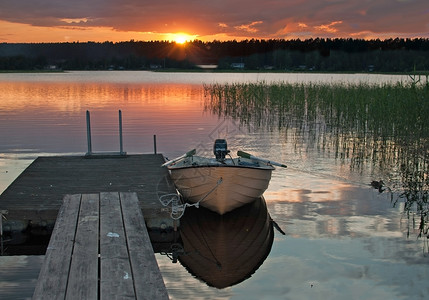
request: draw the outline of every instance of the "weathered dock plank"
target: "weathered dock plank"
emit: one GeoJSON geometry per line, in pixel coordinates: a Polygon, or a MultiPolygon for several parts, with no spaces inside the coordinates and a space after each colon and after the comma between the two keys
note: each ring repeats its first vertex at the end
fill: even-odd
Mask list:
{"type": "Polygon", "coordinates": [[[162,299],[165,297],[163,290],[153,289],[150,287],[157,284],[160,275],[158,266],[156,262],[153,258],[153,252],[151,244],[144,241],[150,240],[143,218],[141,211],[138,208],[137,203],[134,199],[137,195],[129,193],[121,193],[121,203],[123,214],[123,220],[126,233],[126,236],[132,271],[135,277],[139,279],[139,283],[135,285],[135,290],[137,298],[150,300],[155,299],[162,299]]]}
{"type": "Polygon", "coordinates": [[[70,196],[66,196],[64,200],[64,204],[61,208],[58,215],[54,230],[55,234],[52,235],[45,256],[45,261],[38,278],[43,278],[36,286],[33,299],[65,299],[66,290],[69,274],[70,263],[73,251],[73,243],[75,236],[75,230],[79,213],[80,201],[80,195],[74,195],[70,196]]]}
{"type": "Polygon", "coordinates": [[[81,195],[67,195],[64,199],[64,204],[60,209],[59,214],[38,280],[33,299],[168,299],[168,295],[154,255],[141,210],[139,208],[137,193],[120,192],[104,192],[99,194],[81,195]]]}
{"type": "Polygon", "coordinates": [[[119,197],[112,193],[102,193],[100,197],[101,198],[100,215],[100,256],[101,260],[100,285],[100,294],[102,299],[114,299],[119,295],[123,298],[135,298],[134,290],[132,278],[132,274],[130,262],[128,258],[128,251],[126,243],[125,235],[119,197]]]}
{"type": "Polygon", "coordinates": [[[81,202],[78,221],[74,241],[72,258],[70,267],[70,271],[68,279],[66,299],[97,299],[97,290],[93,288],[98,285],[98,266],[99,214],[99,194],[84,194],[81,198],[81,202]]]}

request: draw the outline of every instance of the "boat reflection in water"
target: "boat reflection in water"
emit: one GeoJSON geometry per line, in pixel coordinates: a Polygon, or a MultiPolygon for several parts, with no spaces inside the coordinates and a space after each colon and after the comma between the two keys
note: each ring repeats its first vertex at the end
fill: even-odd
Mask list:
{"type": "Polygon", "coordinates": [[[240,283],[250,277],[262,264],[270,252],[273,242],[274,235],[272,222],[264,200],[262,196],[251,203],[227,213],[222,216],[205,208],[188,208],[181,220],[180,230],[184,251],[178,258],[182,265],[193,275],[209,285],[220,289],[240,283]]]}

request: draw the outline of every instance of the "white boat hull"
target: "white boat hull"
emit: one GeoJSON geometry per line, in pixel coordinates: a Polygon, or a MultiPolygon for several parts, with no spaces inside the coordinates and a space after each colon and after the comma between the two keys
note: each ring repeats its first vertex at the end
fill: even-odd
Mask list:
{"type": "Polygon", "coordinates": [[[171,173],[171,177],[179,191],[186,200],[192,203],[196,203],[200,201],[201,205],[222,215],[227,212],[251,202],[260,197],[268,187],[273,168],[272,166],[256,167],[233,165],[221,165],[202,165],[176,166],[168,167],[171,173]]]}

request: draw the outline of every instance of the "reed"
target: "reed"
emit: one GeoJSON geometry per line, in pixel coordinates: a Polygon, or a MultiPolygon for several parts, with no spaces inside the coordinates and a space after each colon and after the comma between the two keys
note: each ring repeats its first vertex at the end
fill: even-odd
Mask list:
{"type": "Polygon", "coordinates": [[[296,132],[295,143],[302,143],[302,137],[306,137],[305,143],[322,151],[330,151],[337,158],[348,161],[353,169],[362,170],[370,165],[385,173],[392,182],[392,186],[397,187],[400,198],[405,200],[405,208],[407,212],[413,211],[421,216],[423,226],[419,234],[428,234],[429,147],[429,86],[415,81],[404,83],[375,85],[367,84],[320,84],[280,83],[213,84],[204,86],[206,98],[205,109],[219,116],[231,117],[244,126],[250,126],[267,130],[287,130],[292,129],[296,132]]]}
{"type": "Polygon", "coordinates": [[[299,125],[299,121],[304,122],[313,122],[318,119],[322,119],[329,126],[338,128],[343,132],[352,131],[360,135],[372,134],[385,137],[405,137],[426,135],[428,127],[426,118],[429,114],[429,92],[427,88],[399,83],[395,85],[374,85],[362,84],[358,85],[298,84],[279,83],[271,84],[261,83],[235,84],[216,84],[204,86],[206,98],[205,108],[218,115],[230,116],[244,123],[252,123],[257,126],[279,127],[299,125]]]}

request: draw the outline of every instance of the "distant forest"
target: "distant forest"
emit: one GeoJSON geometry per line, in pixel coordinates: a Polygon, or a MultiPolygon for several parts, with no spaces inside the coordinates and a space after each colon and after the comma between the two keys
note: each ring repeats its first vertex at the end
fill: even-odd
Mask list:
{"type": "Polygon", "coordinates": [[[204,42],[196,40],[182,45],[167,41],[137,41],[117,42],[29,43],[0,43],[0,70],[106,70],[110,69],[127,70],[170,69],[196,69],[204,65],[216,65],[218,70],[229,70],[233,69],[254,70],[345,72],[408,72],[429,70],[429,39],[418,38],[412,39],[363,40],[359,39],[329,39],[318,38],[303,40],[266,40],[220,41],[204,42]]]}

